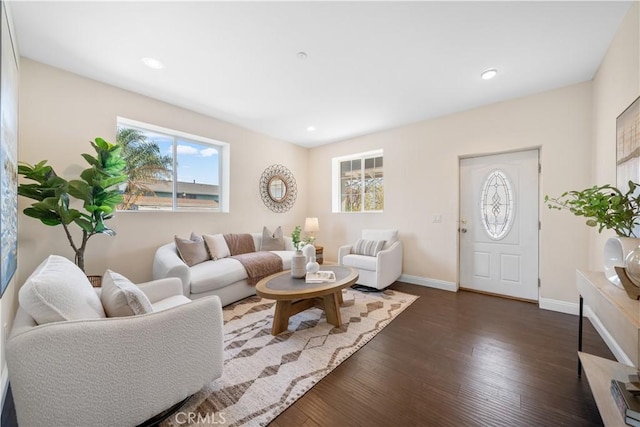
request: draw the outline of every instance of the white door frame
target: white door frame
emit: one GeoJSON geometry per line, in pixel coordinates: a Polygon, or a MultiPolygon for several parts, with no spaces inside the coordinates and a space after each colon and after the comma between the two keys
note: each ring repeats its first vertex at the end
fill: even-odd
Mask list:
{"type": "MultiPolygon", "coordinates": [[[[456,242],[457,258],[456,262],[457,266],[456,273],[456,291],[460,290],[461,262],[461,249],[459,228],[461,215],[461,181],[460,177],[461,169],[461,161],[464,159],[522,152],[536,150],[538,151],[539,166],[538,183],[538,220],[540,225],[538,231],[538,305],[540,300],[540,285],[542,258],[540,249],[542,236],[541,231],[541,210],[544,205],[541,194],[542,194],[542,146],[533,146],[501,151],[477,153],[458,155],[458,171],[457,176],[458,184],[458,188],[456,228],[456,242]]],[[[518,299],[512,297],[502,296],[507,298],[518,299]]]]}

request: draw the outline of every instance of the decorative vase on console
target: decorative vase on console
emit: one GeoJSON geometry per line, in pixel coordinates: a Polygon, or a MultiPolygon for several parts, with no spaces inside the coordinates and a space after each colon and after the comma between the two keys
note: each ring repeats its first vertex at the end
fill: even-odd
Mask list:
{"type": "Polygon", "coordinates": [[[626,267],[628,274],[633,282],[632,271],[640,271],[640,266],[633,266],[634,261],[640,261],[640,258],[636,257],[629,261],[630,256],[636,251],[640,244],[640,239],[631,237],[616,236],[607,239],[604,248],[604,272],[606,277],[609,281],[617,286],[622,287],[620,280],[615,270],[615,266],[622,267],[626,267]]]}
{"type": "Polygon", "coordinates": [[[303,249],[303,253],[305,256],[307,261],[306,268],[306,273],[315,273],[319,271],[319,265],[316,261],[316,256],[315,258],[316,251],[315,246],[311,244],[307,244],[303,249]]]}
{"type": "Polygon", "coordinates": [[[640,287],[640,246],[638,246],[627,255],[625,259],[625,266],[627,275],[631,281],[635,286],[640,287]]]}

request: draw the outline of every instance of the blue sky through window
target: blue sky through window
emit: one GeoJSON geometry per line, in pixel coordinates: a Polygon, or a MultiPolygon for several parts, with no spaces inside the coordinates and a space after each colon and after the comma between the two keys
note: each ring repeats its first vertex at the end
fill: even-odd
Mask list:
{"type": "MultiPolygon", "coordinates": [[[[219,180],[218,159],[219,153],[217,148],[205,144],[179,139],[177,141],[177,178],[179,182],[202,183],[200,184],[219,185],[219,180]]],[[[173,138],[164,135],[147,133],[148,138],[157,143],[162,154],[172,155],[172,148],[173,138]]]]}

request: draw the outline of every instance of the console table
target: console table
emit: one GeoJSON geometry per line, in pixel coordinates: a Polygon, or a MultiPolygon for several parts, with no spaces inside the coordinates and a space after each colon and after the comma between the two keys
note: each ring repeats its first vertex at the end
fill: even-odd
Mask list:
{"type": "MultiPolygon", "coordinates": [[[[576,282],[578,291],[580,295],[580,310],[578,350],[582,351],[582,336],[583,304],[587,304],[603,326],[635,366],[640,366],[640,301],[630,299],[623,288],[614,285],[607,280],[603,272],[583,271],[577,269],[576,282]]],[[[581,375],[581,365],[579,359],[578,374],[581,375]]]]}
{"type": "Polygon", "coordinates": [[[604,425],[608,427],[617,426],[625,426],[625,422],[612,397],[610,390],[611,379],[616,379],[624,382],[628,381],[628,375],[638,372],[634,367],[629,366],[596,356],[585,353],[579,352],[579,356],[585,371],[589,384],[591,390],[595,400],[604,425]]]}

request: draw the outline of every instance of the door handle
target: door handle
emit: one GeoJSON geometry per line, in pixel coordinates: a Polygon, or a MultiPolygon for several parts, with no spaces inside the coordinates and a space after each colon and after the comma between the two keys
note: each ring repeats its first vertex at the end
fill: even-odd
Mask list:
{"type": "Polygon", "coordinates": [[[467,231],[467,229],[465,228],[461,228],[460,231],[462,233],[466,233],[467,231]]]}

